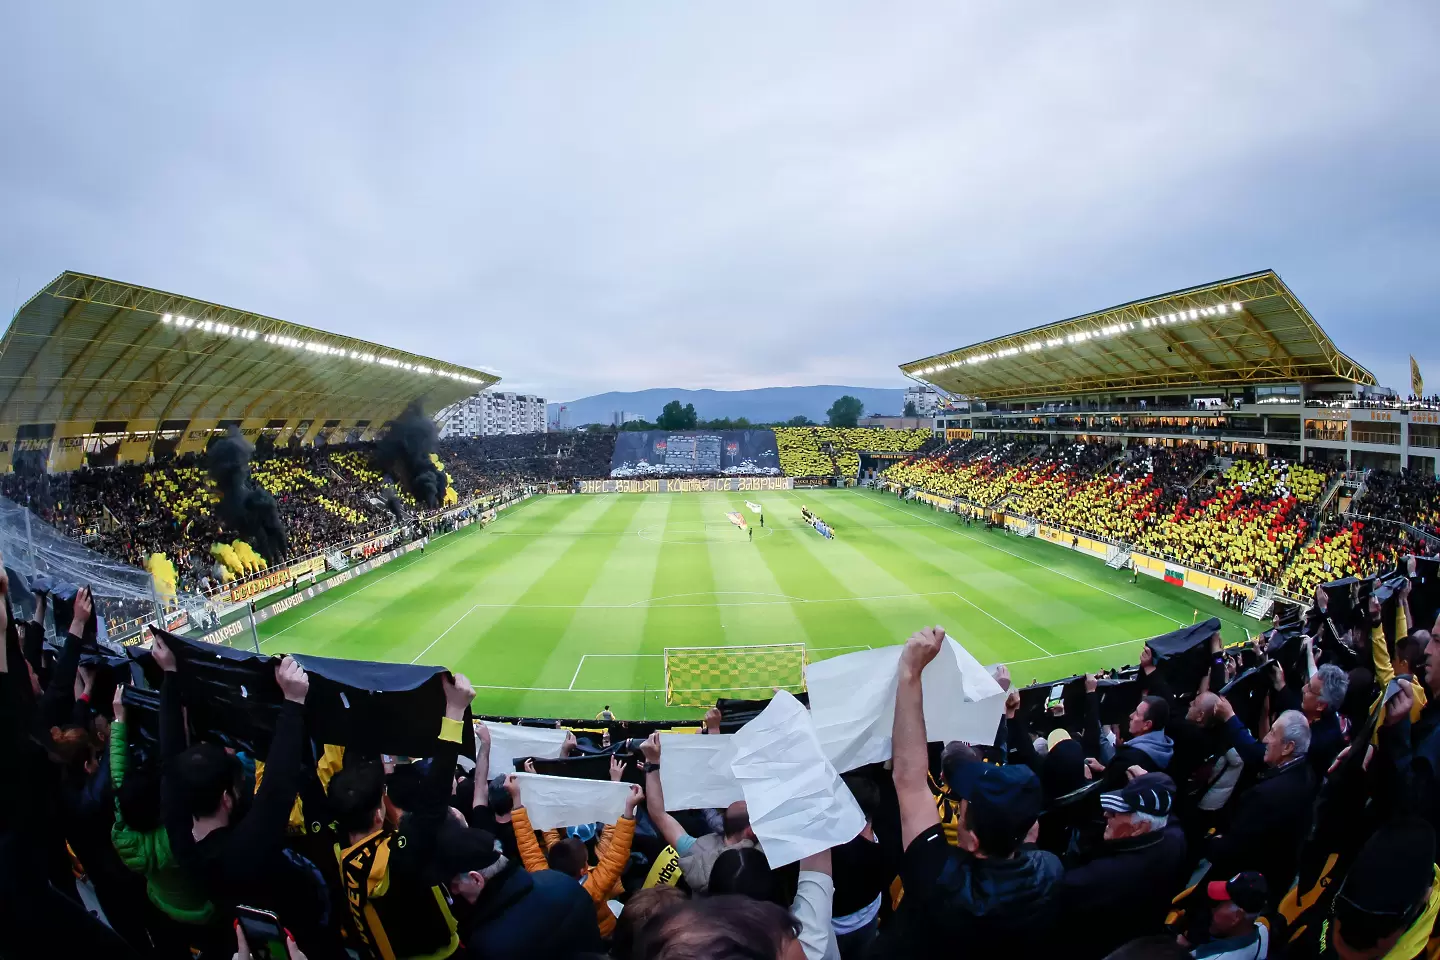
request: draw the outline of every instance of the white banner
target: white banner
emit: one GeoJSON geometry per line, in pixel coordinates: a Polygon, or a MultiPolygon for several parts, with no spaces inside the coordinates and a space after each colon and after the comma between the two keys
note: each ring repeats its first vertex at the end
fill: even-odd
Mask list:
{"type": "Polygon", "coordinates": [[[534,829],[545,830],[597,822],[613,825],[624,813],[625,803],[632,787],[628,783],[522,773],[515,776],[520,788],[520,800],[534,829]]]}
{"type": "Polygon", "coordinates": [[[761,505],[747,500],[745,502],[747,507],[754,513],[758,515],[762,513],[763,509],[761,505]]]}
{"type": "MultiPolygon", "coordinates": [[[[903,646],[896,645],[825,659],[806,666],[806,677],[812,717],[827,758],[842,772],[890,758],[899,658],[903,646]]],[[[1004,693],[987,670],[954,640],[948,637],[938,656],[923,670],[922,679],[926,736],[930,742],[958,740],[978,744],[994,744],[1004,706],[1004,693]]]]}
{"type": "Polygon", "coordinates": [[[666,811],[725,807],[734,802],[745,799],[742,789],[730,768],[735,755],[733,735],[722,734],[710,735],[661,733],[659,737],[661,748],[660,774],[666,811]]]}
{"type": "Polygon", "coordinates": [[[865,826],[865,817],[847,786],[824,754],[808,711],[789,692],[779,691],[764,711],[732,736],[736,755],[730,766],[745,795],[751,826],[773,869],[852,840],[865,826]]]}
{"type": "Polygon", "coordinates": [[[514,760],[518,758],[558,759],[561,755],[561,749],[568,731],[551,728],[539,728],[492,722],[475,721],[488,727],[491,734],[491,745],[488,778],[515,772],[514,760]]]}

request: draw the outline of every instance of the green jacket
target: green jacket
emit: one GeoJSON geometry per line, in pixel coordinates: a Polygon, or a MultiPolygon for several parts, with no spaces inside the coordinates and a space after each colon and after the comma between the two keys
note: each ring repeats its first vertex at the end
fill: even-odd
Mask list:
{"type": "Polygon", "coordinates": [[[110,772],[116,796],[116,814],[111,833],[113,845],[126,868],[145,877],[148,896],[152,903],[169,917],[183,924],[204,925],[211,921],[215,912],[214,906],[199,893],[183,873],[172,853],[167,833],[163,825],[154,831],[140,831],[129,826],[121,815],[118,795],[129,761],[126,723],[117,720],[112,726],[110,741],[110,772]]]}

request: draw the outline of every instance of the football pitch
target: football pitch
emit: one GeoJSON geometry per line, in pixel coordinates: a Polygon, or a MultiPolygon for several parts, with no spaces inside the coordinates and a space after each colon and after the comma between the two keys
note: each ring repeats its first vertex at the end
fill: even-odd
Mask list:
{"type": "Polygon", "coordinates": [[[591,718],[607,703],[621,719],[694,718],[700,710],[665,705],[665,649],[803,643],[810,661],[902,641],[920,626],[939,624],[984,664],[1006,662],[1020,685],[1138,661],[1140,640],[1212,615],[1221,616],[1227,643],[1245,639],[1245,618],[1202,595],[1143,576],[1138,584],[1096,559],[1041,541],[958,524],[954,517],[871,490],[801,490],[757,493],[555,495],[531,499],[504,512],[489,527],[469,526],[262,624],[262,650],[444,666],[465,673],[477,687],[477,713],[542,717],[591,718]],[[825,540],[799,517],[802,503],[836,528],[836,539],[825,540]],[[753,528],[753,539],[726,516],[740,513],[753,528]],[[746,505],[746,498],[764,508],[764,528],[746,505]]]}

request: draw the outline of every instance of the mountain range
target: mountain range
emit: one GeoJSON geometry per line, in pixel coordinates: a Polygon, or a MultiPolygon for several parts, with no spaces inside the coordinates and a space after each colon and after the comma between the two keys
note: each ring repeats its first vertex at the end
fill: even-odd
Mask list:
{"type": "MultiPolygon", "coordinates": [[[[671,399],[693,404],[700,420],[745,417],[755,423],[780,422],[802,414],[818,423],[824,423],[826,410],[842,395],[854,396],[863,403],[865,415],[883,414],[898,415],[903,411],[904,388],[879,388],[833,385],[816,385],[726,391],[707,389],[656,388],[629,392],[610,392],[566,402],[565,426],[573,427],[592,423],[611,424],[616,413],[623,413],[627,418],[642,417],[653,422],[671,399]]],[[[552,402],[548,407],[548,419],[555,423],[561,404],[552,402]]]]}

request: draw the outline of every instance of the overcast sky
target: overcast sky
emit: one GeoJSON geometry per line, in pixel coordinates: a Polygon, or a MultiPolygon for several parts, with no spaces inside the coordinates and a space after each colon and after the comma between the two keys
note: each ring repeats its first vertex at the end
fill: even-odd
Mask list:
{"type": "Polygon", "coordinates": [[[1433,2],[975,3],[529,3],[313,4],[6,3],[0,11],[0,274],[6,300],[21,302],[64,269],[102,274],[503,373],[506,386],[565,400],[611,389],[812,384],[901,385],[897,363],[1157,292],[1274,267],[1342,347],[1390,385],[1408,391],[1407,353],[1440,385],[1440,5],[1433,2]]]}

